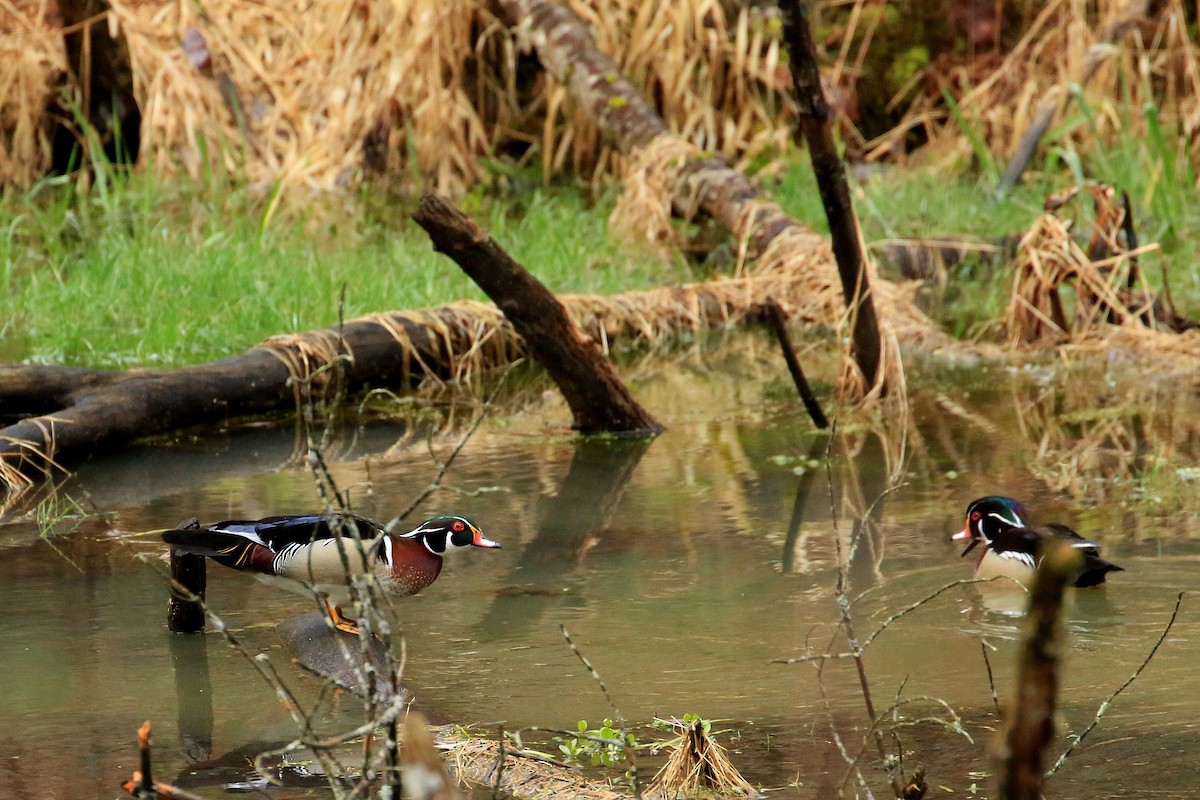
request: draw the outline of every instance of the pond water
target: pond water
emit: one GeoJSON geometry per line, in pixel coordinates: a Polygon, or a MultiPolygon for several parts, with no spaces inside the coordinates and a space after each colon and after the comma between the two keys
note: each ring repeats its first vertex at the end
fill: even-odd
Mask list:
{"type": "MultiPolygon", "coordinates": [[[[830,661],[819,680],[813,665],[772,663],[806,651],[841,650],[835,589],[839,552],[849,553],[857,518],[886,490],[850,557],[848,572],[856,632],[863,638],[895,613],[971,572],[950,539],[973,497],[998,492],[1023,497],[1039,519],[1063,521],[1103,543],[1106,556],[1126,567],[1104,588],[1071,597],[1059,722],[1060,750],[1143,660],[1167,624],[1178,593],[1200,584],[1200,505],[1192,488],[1200,432],[1194,391],[1175,382],[1123,381],[1096,370],[910,367],[913,420],[904,432],[844,421],[831,441],[812,432],[771,343],[749,334],[663,361],[647,360],[623,368],[636,394],[669,429],[653,443],[577,442],[566,428],[567,411],[549,385],[532,380],[508,395],[468,442],[439,490],[416,514],[452,511],[472,516],[505,549],[455,554],[433,587],[396,605],[407,648],[406,684],[434,720],[570,728],[613,715],[600,690],[562,639],[560,624],[597,668],[624,717],[638,724],[692,712],[712,720],[745,776],[776,796],[833,797],[847,770],[831,738],[831,724],[856,753],[868,725],[857,674],[850,660],[830,661]]],[[[163,548],[149,532],[194,516],[207,521],[319,510],[319,499],[291,428],[248,426],[167,446],[147,445],[89,463],[38,511],[15,507],[0,528],[0,606],[7,610],[0,647],[0,797],[112,797],[137,764],[134,732],[143,719],[153,720],[156,775],[213,798],[252,775],[248,759],[295,736],[293,724],[250,665],[216,634],[173,636],[166,631],[163,548]]],[[[904,699],[938,697],[958,713],[971,741],[926,718],[949,718],[930,701],[907,704],[899,734],[909,763],[925,764],[934,795],[992,793],[988,748],[998,722],[981,647],[986,645],[1001,705],[1012,695],[1021,594],[962,585],[948,590],[890,625],[869,647],[865,663],[876,708],[904,699]]],[[[1162,649],[1050,783],[1057,797],[1194,797],[1194,757],[1200,744],[1200,598],[1188,596],[1162,649]]],[[[358,513],[387,520],[424,488],[465,430],[478,405],[460,397],[431,402],[416,423],[375,422],[340,432],[326,455],[358,513]]],[[[267,652],[304,701],[315,697],[319,681],[290,665],[273,626],[312,607],[308,601],[214,566],[207,582],[209,603],[252,652],[267,652]]],[[[320,717],[323,732],[346,731],[362,721],[357,703],[347,695],[320,717]]],[[[270,790],[277,797],[327,796],[317,785],[270,790]]],[[[865,774],[882,798],[883,775],[868,752],[865,774]]],[[[834,369],[810,352],[818,379],[834,369]]]]}

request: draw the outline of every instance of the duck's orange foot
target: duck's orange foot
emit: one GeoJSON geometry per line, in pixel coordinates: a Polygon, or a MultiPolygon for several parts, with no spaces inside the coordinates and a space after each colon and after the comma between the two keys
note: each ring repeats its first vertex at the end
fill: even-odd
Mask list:
{"type": "Polygon", "coordinates": [[[360,633],[360,629],[356,621],[345,616],[339,607],[326,600],[326,607],[330,619],[336,629],[358,637],[360,633]]]}

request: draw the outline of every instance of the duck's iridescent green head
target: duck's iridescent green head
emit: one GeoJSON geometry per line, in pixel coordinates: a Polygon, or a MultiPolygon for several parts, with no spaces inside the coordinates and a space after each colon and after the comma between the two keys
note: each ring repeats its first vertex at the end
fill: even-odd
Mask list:
{"type": "Polygon", "coordinates": [[[1027,512],[1020,502],[1010,497],[993,495],[980,498],[973,501],[968,506],[963,530],[953,535],[952,540],[969,540],[969,544],[963,552],[963,557],[981,542],[988,544],[999,534],[1010,529],[1027,527],[1027,512]]]}

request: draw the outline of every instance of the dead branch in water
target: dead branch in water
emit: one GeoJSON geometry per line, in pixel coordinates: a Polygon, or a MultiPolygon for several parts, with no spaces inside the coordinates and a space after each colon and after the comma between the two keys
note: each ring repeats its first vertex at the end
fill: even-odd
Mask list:
{"type": "MultiPolygon", "coordinates": [[[[350,392],[383,385],[408,389],[424,382],[454,380],[510,363],[524,354],[521,340],[494,305],[465,302],[422,310],[380,313],[349,321],[338,327],[270,338],[252,350],[207,365],[161,370],[99,371],[64,367],[0,366],[0,408],[3,418],[17,420],[0,430],[0,487],[17,492],[32,487],[33,479],[64,471],[64,464],[140,439],[235,418],[301,407],[306,381],[314,397],[324,400],[332,360],[343,359],[343,386],[350,392]]],[[[610,346],[640,342],[655,345],[683,332],[759,322],[766,299],[776,298],[801,320],[820,324],[827,316],[807,276],[779,271],[748,277],[710,281],[608,296],[566,295],[559,298],[583,333],[610,346]]]]}
{"type": "Polygon", "coordinates": [[[784,32],[790,56],[789,65],[800,108],[799,133],[808,146],[810,158],[831,232],[833,250],[846,305],[849,309],[852,334],[852,353],[869,387],[876,383],[883,347],[865,263],[866,258],[842,160],[832,136],[832,115],[822,89],[814,44],[806,15],[807,4],[796,2],[784,18],[784,32]]]}
{"type": "Polygon", "coordinates": [[[413,218],[429,235],[436,250],[449,256],[486,292],[524,340],[531,356],[549,372],[572,410],[574,428],[585,434],[606,433],[656,435],[664,429],[632,396],[593,339],[584,335],[557,299],[469,217],[437,195],[424,195],[413,218]]]}
{"type": "MultiPolygon", "coordinates": [[[[567,86],[574,98],[615,141],[619,149],[633,157],[627,184],[652,173],[659,175],[661,184],[669,187],[668,196],[651,198],[650,205],[671,207],[678,214],[687,218],[703,211],[727,229],[738,244],[741,259],[757,259],[769,271],[780,264],[807,271],[812,282],[821,288],[812,296],[825,304],[826,324],[838,324],[844,318],[845,304],[834,303],[838,278],[824,237],[818,236],[763,198],[762,193],[741,173],[670,132],[646,102],[599,48],[583,23],[570,9],[548,0],[501,0],[499,5],[508,23],[529,38],[544,68],[567,86]]],[[[895,332],[902,332],[906,341],[922,340],[944,344],[949,341],[913,304],[897,297],[892,286],[879,286],[872,296],[889,324],[885,341],[877,346],[877,369],[861,369],[859,379],[846,382],[861,397],[875,389],[901,392],[904,384],[895,332]]],[[[619,206],[613,217],[664,217],[625,205],[619,206]]],[[[846,297],[866,298],[865,293],[850,293],[846,297]]]]}
{"type": "Polygon", "coordinates": [[[120,785],[126,792],[140,800],[204,800],[200,796],[186,791],[172,785],[154,781],[151,774],[151,757],[150,734],[151,724],[148,719],[137,731],[141,769],[133,772],[130,780],[124,782],[120,785]]]}
{"type": "Polygon", "coordinates": [[[829,423],[821,408],[819,403],[806,378],[786,328],[784,313],[778,304],[772,300],[767,303],[767,318],[780,346],[795,387],[810,417],[817,428],[823,430],[829,428],[829,423]]]}

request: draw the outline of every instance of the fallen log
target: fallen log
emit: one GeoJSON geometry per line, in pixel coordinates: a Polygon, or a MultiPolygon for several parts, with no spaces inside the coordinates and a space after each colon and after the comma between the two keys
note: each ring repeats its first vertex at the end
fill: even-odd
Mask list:
{"type": "Polygon", "coordinates": [[[553,294],[515,260],[464,213],[436,195],[424,195],[412,218],[427,231],[436,249],[450,257],[485,291],[521,336],[535,361],[542,365],[557,384],[573,414],[573,427],[584,434],[605,433],[656,435],[664,428],[634,399],[592,337],[585,337],[553,294]]]}
{"type": "MultiPolygon", "coordinates": [[[[828,241],[794,220],[764,196],[744,175],[672,133],[597,45],[584,23],[569,9],[550,0],[498,0],[504,20],[516,30],[519,40],[533,47],[547,72],[569,89],[570,94],[632,160],[626,184],[636,181],[669,187],[667,201],[678,216],[689,217],[700,211],[724,225],[738,243],[741,260],[758,259],[762,271],[804,270],[813,292],[805,303],[810,308],[821,306],[821,324],[838,325],[845,319],[847,305],[855,302],[854,292],[841,303],[836,302],[839,281],[828,241]]],[[[880,360],[873,387],[859,372],[859,394],[896,390],[903,402],[903,382],[897,337],[932,348],[950,345],[950,340],[909,299],[900,297],[892,285],[871,275],[873,301],[881,321],[882,337],[880,360]]],[[[644,195],[633,201],[624,200],[613,216],[639,229],[662,216],[648,208],[644,195]]]]}
{"type": "MultiPolygon", "coordinates": [[[[522,341],[495,306],[479,303],[460,303],[427,310],[381,313],[350,321],[339,327],[274,337],[247,352],[205,365],[166,370],[105,371],[43,366],[0,366],[0,407],[7,418],[19,420],[0,430],[0,484],[11,491],[29,488],[37,477],[65,470],[63,466],[138,439],[298,406],[305,390],[319,401],[339,384],[350,391],[376,386],[413,387],[425,381],[456,380],[472,372],[504,365],[525,354],[522,341]]],[[[565,295],[559,298],[581,331],[608,348],[615,343],[657,343],[684,332],[760,321],[764,304],[774,297],[797,321],[822,325],[825,314],[811,303],[811,286],[803,274],[779,273],[690,284],[610,296],[565,295]]]]}

